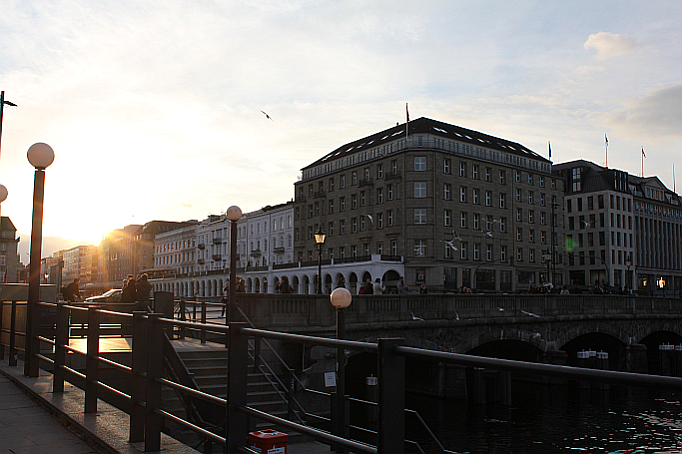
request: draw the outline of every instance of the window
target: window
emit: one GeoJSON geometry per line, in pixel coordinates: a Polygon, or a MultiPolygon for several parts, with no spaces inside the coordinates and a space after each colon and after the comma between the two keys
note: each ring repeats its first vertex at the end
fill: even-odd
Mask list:
{"type": "Polygon", "coordinates": [[[353,217],[352,219],[351,217],[351,232],[353,233],[357,233],[358,227],[357,218],[353,217]]]}
{"type": "Polygon", "coordinates": [[[546,244],[546,233],[545,231],[541,231],[541,239],[540,241],[542,245],[546,244]]]}
{"type": "Polygon", "coordinates": [[[389,227],[393,226],[393,210],[388,210],[387,213],[387,224],[389,227]]]}
{"type": "Polygon", "coordinates": [[[467,214],[466,212],[462,212],[460,215],[460,227],[463,228],[467,228],[467,214]]]}
{"type": "Polygon", "coordinates": [[[534,204],[534,195],[533,191],[529,191],[528,194],[528,204],[534,204]]]}
{"type": "Polygon", "coordinates": [[[517,256],[516,258],[517,262],[523,262],[523,248],[517,248],[517,256]]]}
{"type": "Polygon", "coordinates": [[[506,194],[504,193],[500,193],[499,198],[499,208],[501,209],[505,209],[506,207],[506,194]]]}
{"type": "Polygon", "coordinates": [[[581,168],[577,167],[572,169],[572,191],[575,192],[579,192],[581,189],[581,168]]]}
{"type": "Polygon", "coordinates": [[[384,202],[383,195],[383,188],[377,188],[377,204],[381,204],[384,202]]]}
{"type": "Polygon", "coordinates": [[[389,201],[393,200],[393,185],[388,185],[387,188],[387,196],[389,201]]]}
{"type": "Polygon", "coordinates": [[[529,229],[529,233],[528,240],[530,243],[534,243],[535,241],[534,239],[535,233],[534,229],[529,229]]]}
{"type": "Polygon", "coordinates": [[[540,224],[545,226],[546,222],[545,212],[541,212],[540,215],[540,224]]]}
{"type": "Polygon", "coordinates": [[[378,164],[377,167],[377,177],[378,179],[382,179],[384,175],[383,168],[383,164],[378,164]]]}
{"type": "Polygon", "coordinates": [[[357,194],[352,194],[351,197],[351,209],[355,210],[356,209],[358,208],[358,201],[357,194]]]}
{"type": "Polygon", "coordinates": [[[527,181],[528,179],[528,185],[533,185],[533,175],[529,173],[528,176],[527,181]]]}
{"type": "Polygon", "coordinates": [[[339,224],[340,235],[344,235],[345,233],[345,220],[341,220],[340,219],[339,224]]]}
{"type": "Polygon", "coordinates": [[[522,228],[517,228],[516,235],[516,241],[520,242],[521,241],[523,240],[522,236],[522,228]]]}
{"type": "Polygon", "coordinates": [[[462,203],[466,203],[467,201],[467,187],[462,187],[464,186],[460,187],[460,202],[462,203]]]}
{"type": "Polygon", "coordinates": [[[417,208],[419,209],[414,209],[414,220],[415,224],[426,224],[426,209],[424,208],[417,208]]]}
{"type": "Polygon", "coordinates": [[[499,183],[502,185],[506,184],[505,183],[505,172],[504,170],[500,170],[499,173],[499,183]]]}
{"type": "Polygon", "coordinates": [[[452,226],[452,210],[444,210],[444,226],[448,227],[452,226]]]}
{"type": "Polygon", "coordinates": [[[472,217],[472,228],[475,230],[479,230],[479,218],[480,218],[479,214],[473,214],[472,217]]]}
{"type": "Polygon", "coordinates": [[[492,192],[486,190],[485,193],[485,206],[487,207],[491,207],[492,205],[492,192]]]}
{"type": "Polygon", "coordinates": [[[345,175],[341,175],[340,180],[340,185],[342,189],[345,189],[346,187],[346,180],[345,175]]]}
{"type": "Polygon", "coordinates": [[[396,175],[398,173],[398,169],[397,160],[392,160],[391,163],[391,171],[393,175],[396,175]]]}
{"type": "Polygon", "coordinates": [[[345,212],[346,210],[345,196],[343,196],[339,198],[340,206],[340,212],[345,212]]]}
{"type": "Polygon", "coordinates": [[[528,223],[533,224],[534,222],[534,210],[529,210],[528,213],[528,223]]]}
{"type": "Polygon", "coordinates": [[[479,166],[477,165],[473,165],[472,168],[472,178],[478,180],[479,178],[479,166]]]}
{"type": "Polygon", "coordinates": [[[540,176],[539,179],[539,186],[541,187],[545,187],[545,181],[544,176],[540,176]]]}
{"type": "Polygon", "coordinates": [[[473,260],[480,260],[480,244],[477,243],[473,245],[473,260]]]}
{"type": "Polygon", "coordinates": [[[443,162],[443,173],[446,174],[450,174],[451,172],[451,161],[449,158],[445,158],[443,162]]]}
{"type": "Polygon", "coordinates": [[[535,262],[535,250],[533,249],[529,249],[529,262],[535,262]]]}
{"type": "Polygon", "coordinates": [[[521,179],[521,172],[517,170],[515,172],[515,181],[518,183],[520,183],[521,179]]]}
{"type": "Polygon", "coordinates": [[[397,256],[398,254],[398,245],[397,241],[393,240],[392,242],[391,240],[391,253],[393,256],[397,256]]]}
{"type": "Polygon", "coordinates": [[[330,178],[329,181],[328,188],[329,186],[329,192],[333,192],[334,190],[334,178],[330,178]]]}
{"type": "Polygon", "coordinates": [[[417,198],[425,198],[426,196],[426,182],[415,182],[414,185],[414,197],[417,198]]]}
{"type": "Polygon", "coordinates": [[[358,184],[358,179],[357,172],[353,171],[355,172],[352,172],[352,181],[351,185],[354,186],[358,184]]]}
{"type": "Polygon", "coordinates": [[[360,204],[361,206],[365,206],[366,204],[366,198],[365,191],[361,191],[360,196],[360,204]]]}
{"type": "Polygon", "coordinates": [[[384,220],[383,213],[378,213],[377,216],[377,227],[378,229],[382,229],[384,226],[384,220]]]}
{"type": "Polygon", "coordinates": [[[465,260],[467,259],[467,243],[465,242],[461,242],[460,245],[460,259],[465,260]]]}
{"type": "Polygon", "coordinates": [[[479,203],[479,190],[477,189],[472,189],[472,202],[474,205],[478,205],[479,203]]]}
{"type": "Polygon", "coordinates": [[[506,262],[506,247],[507,246],[503,245],[501,246],[500,247],[500,261],[502,262],[506,262]]]}
{"type": "Polygon", "coordinates": [[[419,240],[415,240],[414,251],[415,258],[416,257],[424,257],[426,254],[426,241],[421,239],[417,239],[419,240]]]}
{"type": "Polygon", "coordinates": [[[518,187],[515,191],[515,201],[517,202],[521,202],[522,193],[520,188],[519,190],[518,187]]]}
{"type": "Polygon", "coordinates": [[[377,249],[377,254],[381,255],[382,253],[383,255],[383,243],[381,242],[377,242],[376,251],[377,249]]]}
{"type": "Polygon", "coordinates": [[[328,236],[330,236],[330,237],[334,235],[334,222],[329,222],[328,225],[328,236]]]}
{"type": "Polygon", "coordinates": [[[542,193],[540,195],[540,206],[545,206],[545,195],[546,194],[542,193]]]}
{"type": "Polygon", "coordinates": [[[422,156],[417,156],[419,157],[414,157],[414,170],[417,171],[425,171],[426,169],[426,157],[422,156]]]}
{"type": "Polygon", "coordinates": [[[493,245],[489,244],[487,244],[486,247],[486,261],[492,261],[493,259],[493,245]]]}
{"type": "Polygon", "coordinates": [[[466,162],[460,162],[460,166],[459,175],[461,177],[466,177],[466,162]]]}
{"type": "Polygon", "coordinates": [[[491,180],[491,168],[486,168],[485,171],[485,180],[486,182],[490,182],[491,180]]]}
{"type": "Polygon", "coordinates": [[[522,210],[521,208],[517,208],[516,213],[516,220],[517,222],[521,222],[522,218],[522,210]]]}
{"type": "Polygon", "coordinates": [[[452,189],[452,185],[448,183],[444,183],[443,192],[443,196],[444,200],[451,200],[452,194],[451,196],[452,189]]]}

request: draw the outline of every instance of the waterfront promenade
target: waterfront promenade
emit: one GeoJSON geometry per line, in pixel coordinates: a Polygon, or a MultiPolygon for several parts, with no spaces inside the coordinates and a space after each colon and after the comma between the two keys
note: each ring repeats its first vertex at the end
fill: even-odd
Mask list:
{"type": "MultiPolygon", "coordinates": [[[[52,393],[52,375],[41,370],[38,378],[24,377],[23,372],[23,361],[19,360],[16,366],[8,366],[8,359],[0,360],[0,454],[40,454],[44,453],[75,454],[97,453],[128,454],[144,452],[144,443],[128,443],[129,415],[99,399],[97,413],[83,413],[84,392],[67,382],[63,393],[52,393]]],[[[329,446],[314,441],[289,445],[288,452],[294,454],[320,454],[329,452],[329,446]]],[[[195,454],[199,452],[162,433],[162,450],[168,454],[195,454]]]]}

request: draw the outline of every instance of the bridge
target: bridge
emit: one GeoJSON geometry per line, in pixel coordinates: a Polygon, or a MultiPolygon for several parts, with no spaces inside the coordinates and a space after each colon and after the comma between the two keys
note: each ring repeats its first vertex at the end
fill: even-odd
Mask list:
{"type": "MultiPolygon", "coordinates": [[[[609,369],[657,373],[660,369],[659,346],[664,345],[678,345],[682,343],[682,299],[620,295],[566,295],[544,294],[495,295],[485,294],[411,294],[407,295],[356,295],[345,314],[347,339],[374,342],[379,338],[402,337],[409,346],[449,352],[472,354],[528,361],[575,365],[579,351],[596,350],[609,353],[609,369]]],[[[277,331],[331,337],[335,334],[335,313],[327,295],[240,294],[239,306],[256,327],[277,331]]]]}

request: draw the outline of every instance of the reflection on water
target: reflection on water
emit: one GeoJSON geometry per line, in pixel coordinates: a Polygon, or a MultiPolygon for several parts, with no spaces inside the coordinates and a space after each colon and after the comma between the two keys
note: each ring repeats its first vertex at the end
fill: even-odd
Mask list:
{"type": "MultiPolygon", "coordinates": [[[[408,407],[419,411],[447,450],[461,453],[543,453],[590,452],[613,453],[682,453],[682,406],[679,392],[663,391],[611,386],[609,390],[579,389],[574,386],[546,386],[535,384],[514,382],[513,407],[506,408],[496,405],[478,406],[462,401],[447,401],[419,396],[407,396],[408,407]]],[[[438,451],[422,431],[407,434],[410,439],[417,440],[427,453],[438,451]]],[[[408,417],[407,429],[416,427],[408,417]]]]}

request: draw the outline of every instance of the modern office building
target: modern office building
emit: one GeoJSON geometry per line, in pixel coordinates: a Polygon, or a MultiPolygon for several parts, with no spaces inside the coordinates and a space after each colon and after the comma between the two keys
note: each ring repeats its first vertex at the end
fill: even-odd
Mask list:
{"type": "Polygon", "coordinates": [[[527,288],[529,284],[546,282],[563,283],[563,264],[557,246],[564,241],[560,201],[563,193],[563,181],[552,174],[551,162],[520,144],[431,119],[420,118],[341,146],[302,169],[301,179],[295,183],[294,224],[294,249],[297,262],[309,262],[316,258],[315,232],[320,228],[327,234],[322,253],[325,260],[334,262],[365,257],[377,262],[373,279],[389,280],[384,273],[395,268],[394,259],[399,257],[408,285],[415,286],[424,281],[432,291],[453,290],[461,286],[490,291],[510,291],[527,288]]]}
{"type": "Polygon", "coordinates": [[[555,165],[554,170],[557,176],[564,180],[566,189],[564,201],[567,220],[565,249],[567,253],[567,265],[570,283],[577,285],[608,285],[619,288],[633,289],[643,293],[668,293],[679,292],[682,287],[682,213],[679,196],[669,189],[656,177],[643,178],[631,175],[624,171],[602,167],[583,159],[555,165]]]}

